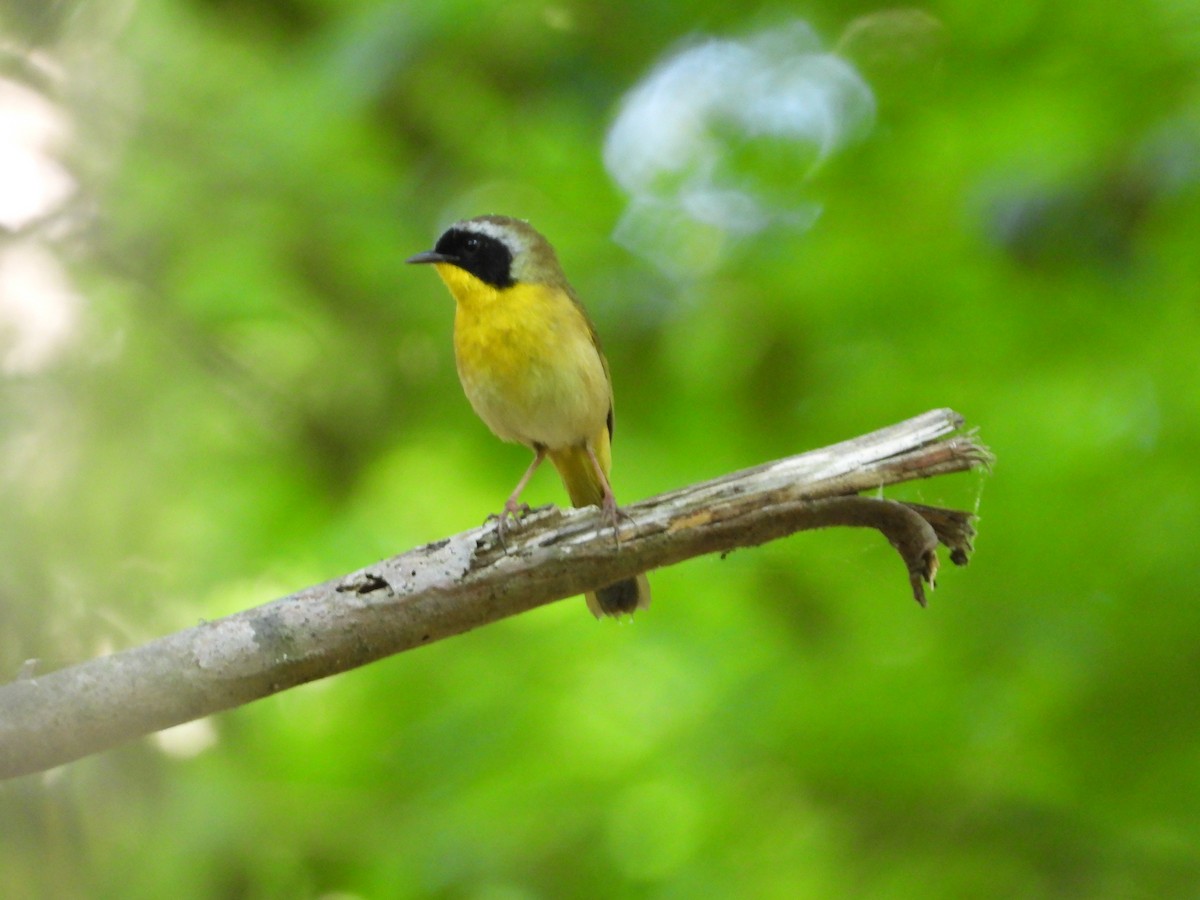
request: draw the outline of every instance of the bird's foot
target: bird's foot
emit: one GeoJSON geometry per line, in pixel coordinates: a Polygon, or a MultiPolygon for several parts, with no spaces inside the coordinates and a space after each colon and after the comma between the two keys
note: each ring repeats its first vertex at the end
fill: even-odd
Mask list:
{"type": "Polygon", "coordinates": [[[620,523],[622,519],[633,522],[633,518],[628,514],[619,508],[613,495],[609,493],[602,499],[601,510],[603,515],[607,519],[613,530],[614,541],[619,550],[621,544],[620,533],[620,523]]]}
{"type": "Polygon", "coordinates": [[[532,511],[529,505],[510,498],[500,513],[489,515],[485,522],[497,521],[497,535],[502,546],[507,553],[507,539],[510,529],[523,517],[532,511]]]}

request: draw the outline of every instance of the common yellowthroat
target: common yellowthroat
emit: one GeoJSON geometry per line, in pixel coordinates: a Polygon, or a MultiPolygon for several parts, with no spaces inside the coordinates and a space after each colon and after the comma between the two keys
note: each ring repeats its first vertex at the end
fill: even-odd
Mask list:
{"type": "MultiPolygon", "coordinates": [[[[408,263],[432,263],[456,301],[454,340],[457,368],[463,389],[473,409],[498,438],[530,447],[535,456],[500,513],[501,535],[522,509],[518,498],[540,464],[547,456],[559,472],[574,507],[600,506],[616,528],[618,511],[609,479],[614,418],[611,379],[595,328],[566,278],[551,244],[527,222],[504,216],[490,215],[457,222],[441,235],[433,250],[410,257],[408,263]]],[[[649,606],[650,594],[647,577],[640,575],[585,594],[587,605],[595,616],[619,616],[649,606]]]]}

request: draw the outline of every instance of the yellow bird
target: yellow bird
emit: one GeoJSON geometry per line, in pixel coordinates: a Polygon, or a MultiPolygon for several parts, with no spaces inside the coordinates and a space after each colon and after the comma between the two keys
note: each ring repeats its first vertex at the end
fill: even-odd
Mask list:
{"type": "MultiPolygon", "coordinates": [[[[503,507],[499,520],[501,535],[523,508],[518,499],[537,468],[547,456],[558,470],[574,507],[599,506],[616,528],[618,511],[609,480],[613,426],[613,398],[608,366],[593,325],[563,273],[552,245],[527,222],[504,216],[490,215],[457,222],[441,235],[433,250],[410,257],[408,263],[432,263],[456,301],[454,340],[457,368],[463,389],[473,409],[498,438],[530,447],[535,457],[503,507]]],[[[649,606],[650,594],[647,578],[643,574],[584,595],[594,616],[619,616],[649,606]]]]}

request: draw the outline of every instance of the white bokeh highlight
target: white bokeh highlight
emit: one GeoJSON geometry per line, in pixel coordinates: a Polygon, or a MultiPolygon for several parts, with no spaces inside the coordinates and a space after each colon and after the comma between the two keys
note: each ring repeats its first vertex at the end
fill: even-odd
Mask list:
{"type": "Polygon", "coordinates": [[[851,63],[823,49],[812,29],[800,20],[740,38],[698,40],[664,58],[625,97],[605,141],[604,160],[611,177],[629,197],[629,205],[616,230],[617,241],[648,257],[673,276],[699,274],[716,268],[729,237],[757,233],[772,225],[807,228],[819,214],[819,205],[799,197],[803,185],[828,157],[870,132],[875,116],[875,97],[851,63]],[[786,188],[748,166],[739,171],[737,156],[755,141],[770,145],[773,158],[784,154],[786,188]]]}

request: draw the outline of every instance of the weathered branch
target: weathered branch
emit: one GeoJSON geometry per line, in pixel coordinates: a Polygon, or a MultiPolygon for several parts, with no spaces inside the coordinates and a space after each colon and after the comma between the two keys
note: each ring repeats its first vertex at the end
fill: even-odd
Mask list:
{"type": "Polygon", "coordinates": [[[879,529],[902,555],[916,600],[924,604],[924,583],[934,583],[937,543],[948,545],[955,563],[965,564],[974,534],[971,514],[857,495],[880,486],[988,466],[991,457],[951,410],[938,410],[846,442],[663,494],[624,508],[617,541],[597,510],[539,509],[526,516],[501,548],[490,524],[420,548],[250,610],[182,631],[140,646],[44,675],[21,678],[0,688],[0,778],[44,770],[155,731],[245,703],[631,576],[705,553],[755,545],[801,530],[834,526],[861,526],[879,529]]]}

